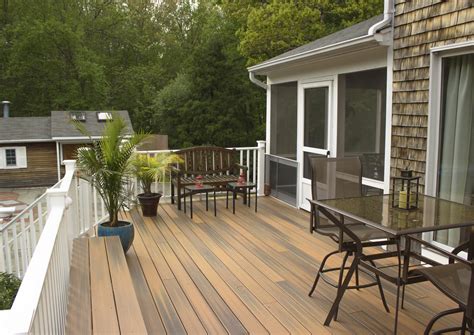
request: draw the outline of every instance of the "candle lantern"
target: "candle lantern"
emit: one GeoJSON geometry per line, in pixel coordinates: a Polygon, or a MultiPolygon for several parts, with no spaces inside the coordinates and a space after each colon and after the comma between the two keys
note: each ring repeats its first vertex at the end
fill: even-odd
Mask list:
{"type": "Polygon", "coordinates": [[[401,175],[397,177],[392,177],[392,188],[393,192],[392,203],[392,207],[397,208],[408,210],[418,208],[419,198],[419,182],[421,177],[417,176],[413,176],[413,171],[406,169],[401,171],[401,175]]]}
{"type": "Polygon", "coordinates": [[[246,177],[244,173],[241,173],[238,179],[237,183],[240,184],[245,184],[246,180],[246,177]]]}
{"type": "Polygon", "coordinates": [[[197,177],[196,175],[196,181],[195,183],[196,187],[201,188],[199,187],[203,187],[203,185],[202,181],[203,177],[202,175],[198,175],[197,177]]]}

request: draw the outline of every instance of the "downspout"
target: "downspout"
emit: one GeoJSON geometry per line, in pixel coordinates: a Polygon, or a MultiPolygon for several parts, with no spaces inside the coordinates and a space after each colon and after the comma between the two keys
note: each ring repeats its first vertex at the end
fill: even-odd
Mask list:
{"type": "Polygon", "coordinates": [[[375,35],[375,33],[386,25],[391,22],[393,16],[394,10],[393,0],[385,0],[384,3],[384,16],[382,21],[378,22],[369,28],[368,33],[368,35],[375,35]]]}
{"type": "Polygon", "coordinates": [[[255,73],[252,71],[250,71],[249,74],[249,78],[251,82],[260,87],[266,90],[268,87],[269,86],[265,83],[261,81],[255,77],[255,73]]]}

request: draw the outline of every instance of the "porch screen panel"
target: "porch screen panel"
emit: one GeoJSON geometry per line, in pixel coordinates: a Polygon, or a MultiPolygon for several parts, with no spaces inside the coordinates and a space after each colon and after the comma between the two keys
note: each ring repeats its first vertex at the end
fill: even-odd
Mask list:
{"type": "Polygon", "coordinates": [[[271,85],[271,106],[270,151],[272,155],[280,156],[286,158],[296,160],[297,130],[297,82],[290,82],[287,83],[271,85]]]}
{"type": "MultiPolygon", "coordinates": [[[[473,113],[474,105],[474,54],[444,58],[443,63],[441,117],[441,131],[438,173],[438,196],[448,200],[469,205],[474,205],[474,117],[473,113]]],[[[439,231],[434,234],[434,239],[440,243],[454,247],[468,238],[468,229],[453,229],[445,231],[439,231]]]]}
{"type": "Polygon", "coordinates": [[[378,69],[339,75],[338,146],[338,156],[346,157],[351,156],[360,156],[363,166],[363,176],[371,179],[384,181],[385,139],[386,101],[386,68],[378,69]]]}

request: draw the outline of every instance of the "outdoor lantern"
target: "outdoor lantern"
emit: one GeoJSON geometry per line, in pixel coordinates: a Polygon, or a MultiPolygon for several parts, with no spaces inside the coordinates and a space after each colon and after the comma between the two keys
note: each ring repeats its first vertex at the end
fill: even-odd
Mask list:
{"type": "Polygon", "coordinates": [[[408,210],[418,208],[419,196],[419,181],[421,177],[415,177],[412,170],[405,169],[401,171],[401,175],[398,177],[392,177],[392,188],[393,192],[392,203],[392,207],[408,210]]]}
{"type": "Polygon", "coordinates": [[[195,184],[197,188],[198,186],[198,188],[203,186],[202,181],[203,177],[202,175],[198,175],[197,177],[196,175],[196,180],[195,184]]]}
{"type": "Polygon", "coordinates": [[[244,184],[246,180],[245,175],[244,173],[241,173],[238,179],[237,183],[240,184],[244,184]]]}

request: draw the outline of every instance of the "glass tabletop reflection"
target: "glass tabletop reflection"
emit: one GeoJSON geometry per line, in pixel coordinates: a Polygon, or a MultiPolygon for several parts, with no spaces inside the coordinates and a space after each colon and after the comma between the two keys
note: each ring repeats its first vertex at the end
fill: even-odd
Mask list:
{"type": "Polygon", "coordinates": [[[320,200],[315,200],[316,204],[322,207],[343,215],[354,220],[361,222],[387,232],[394,235],[403,235],[412,233],[433,231],[437,230],[461,227],[465,227],[474,225],[474,207],[420,194],[418,208],[407,210],[392,207],[392,195],[387,194],[385,195],[378,195],[361,197],[320,200]]]}

